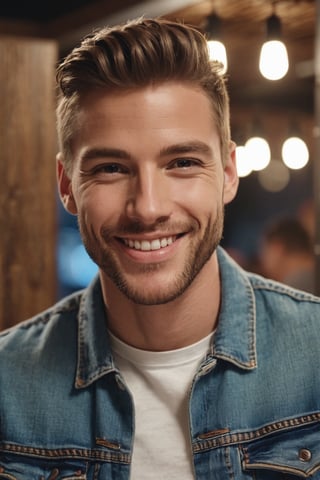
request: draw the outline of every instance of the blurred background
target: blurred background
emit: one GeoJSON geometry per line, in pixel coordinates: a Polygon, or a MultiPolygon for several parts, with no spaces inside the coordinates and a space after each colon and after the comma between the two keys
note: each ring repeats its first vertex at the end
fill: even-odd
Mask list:
{"type": "Polygon", "coordinates": [[[312,245],[316,244],[316,226],[318,167],[318,124],[315,58],[318,54],[318,0],[153,0],[145,1],[123,0],[49,0],[45,2],[17,0],[2,2],[0,8],[0,49],[4,64],[0,78],[0,83],[7,86],[1,92],[0,118],[5,128],[0,137],[0,167],[5,193],[0,194],[2,245],[2,296],[0,296],[3,327],[15,323],[51,304],[53,300],[85,286],[97,271],[82,246],[75,218],[64,212],[56,195],[54,166],[56,149],[54,126],[54,67],[86,34],[103,25],[110,25],[143,15],[148,17],[161,16],[191,24],[206,34],[208,40],[222,43],[213,45],[213,55],[217,55],[224,46],[223,57],[231,100],[231,133],[239,148],[237,156],[240,185],[237,197],[226,209],[225,230],[222,244],[241,265],[254,271],[266,273],[260,258],[266,230],[282,217],[298,220],[308,233],[312,245]],[[25,294],[16,291],[28,284],[25,294]],[[35,135],[30,149],[30,138],[35,135]]]}

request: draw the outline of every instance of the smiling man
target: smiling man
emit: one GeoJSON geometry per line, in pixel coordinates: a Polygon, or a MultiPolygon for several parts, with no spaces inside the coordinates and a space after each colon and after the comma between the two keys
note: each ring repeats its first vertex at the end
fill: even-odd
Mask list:
{"type": "Polygon", "coordinates": [[[59,91],[57,114],[60,151],[57,156],[57,179],[62,202],[69,212],[77,216],[84,245],[99,269],[99,275],[86,290],[76,293],[45,312],[0,335],[0,479],[125,479],[279,480],[287,476],[320,478],[319,445],[320,398],[318,375],[320,343],[319,333],[320,299],[241,270],[219,246],[223,230],[224,206],[234,198],[238,185],[235,163],[235,146],[230,137],[228,96],[220,65],[209,61],[205,37],[192,27],[163,20],[138,19],[121,26],[103,29],[88,37],[65,58],[56,71],[59,91]]]}
{"type": "Polygon", "coordinates": [[[222,234],[224,204],[233,198],[238,184],[234,159],[234,145],[229,140],[229,150],[224,161],[221,154],[220,138],[211,104],[206,93],[198,87],[176,81],[167,81],[123,92],[116,90],[111,96],[108,89],[87,93],[78,113],[77,135],[72,144],[73,161],[70,172],[65,170],[63,153],[59,158],[59,186],[65,206],[72,213],[78,215],[81,234],[88,252],[100,268],[103,297],[110,310],[109,328],[121,339],[138,348],[162,350],[183,347],[200,339],[212,332],[217,314],[220,294],[216,249],[222,234]],[[207,311],[200,324],[190,320],[203,302],[207,303],[207,311]],[[172,316],[173,306],[176,312],[169,324],[162,322],[172,316]],[[154,336],[154,328],[160,332],[164,330],[167,334],[154,336]],[[168,333],[171,339],[168,346],[168,333]]]}

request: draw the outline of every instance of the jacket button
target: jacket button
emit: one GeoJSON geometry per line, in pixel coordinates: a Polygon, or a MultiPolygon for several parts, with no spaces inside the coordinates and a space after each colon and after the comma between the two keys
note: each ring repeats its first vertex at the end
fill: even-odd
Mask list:
{"type": "Polygon", "coordinates": [[[299,454],[299,459],[304,462],[307,462],[311,460],[312,454],[310,450],[303,448],[304,449],[300,449],[299,454]]]}

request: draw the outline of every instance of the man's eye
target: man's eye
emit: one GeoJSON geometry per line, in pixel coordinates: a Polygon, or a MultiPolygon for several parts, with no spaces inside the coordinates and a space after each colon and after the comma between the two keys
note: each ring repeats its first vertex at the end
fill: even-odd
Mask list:
{"type": "Polygon", "coordinates": [[[100,165],[94,168],[94,172],[97,173],[115,174],[118,173],[125,173],[125,168],[119,164],[113,163],[109,163],[111,164],[106,164],[100,165]]]}
{"type": "Polygon", "coordinates": [[[186,158],[176,159],[172,166],[174,168],[178,168],[182,169],[185,168],[189,168],[198,165],[198,162],[194,159],[193,159],[186,158]]]}

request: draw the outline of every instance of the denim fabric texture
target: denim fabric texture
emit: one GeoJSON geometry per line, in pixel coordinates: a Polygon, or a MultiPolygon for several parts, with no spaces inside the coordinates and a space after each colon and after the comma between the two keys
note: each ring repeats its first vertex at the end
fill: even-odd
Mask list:
{"type": "MultiPolygon", "coordinates": [[[[245,272],[219,247],[218,254],[222,287],[222,296],[217,330],[212,346],[195,377],[190,393],[190,425],[196,480],[271,480],[309,478],[320,480],[320,386],[319,375],[320,339],[320,299],[311,295],[245,272]]],[[[22,480],[128,480],[130,476],[130,462],[134,439],[134,407],[131,395],[113,362],[106,326],[108,320],[103,303],[99,279],[97,277],[88,288],[63,300],[50,309],[0,335],[0,479],[22,480]]]]}

